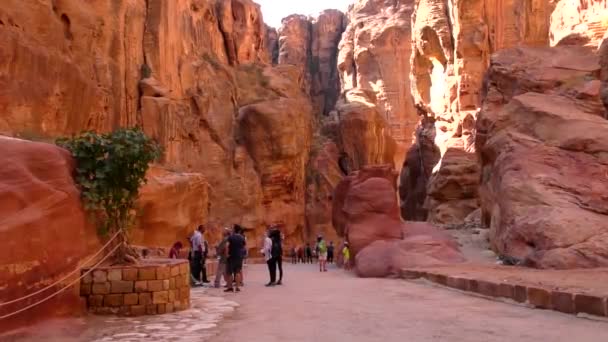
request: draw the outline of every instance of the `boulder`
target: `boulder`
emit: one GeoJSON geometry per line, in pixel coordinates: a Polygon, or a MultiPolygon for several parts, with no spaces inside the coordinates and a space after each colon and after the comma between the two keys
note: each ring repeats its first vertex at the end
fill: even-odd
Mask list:
{"type": "Polygon", "coordinates": [[[425,267],[450,264],[464,262],[465,258],[458,248],[457,244],[450,238],[443,239],[429,234],[420,233],[407,236],[402,240],[378,240],[367,246],[356,255],[355,260],[356,266],[355,270],[358,276],[363,277],[398,277],[402,269],[406,268],[425,267]]]}
{"type": "MultiPolygon", "coordinates": [[[[7,302],[35,292],[60,279],[78,268],[80,263],[100,248],[95,227],[87,221],[87,216],[82,207],[79,192],[72,178],[74,164],[69,152],[54,145],[21,140],[0,136],[0,158],[2,165],[0,169],[0,239],[3,243],[0,249],[0,288],[0,302],[7,302]]],[[[61,315],[72,315],[84,312],[77,289],[68,290],[49,301],[1,322],[0,331],[31,324],[40,319],[61,315]]],[[[46,297],[76,278],[72,277],[58,285],[26,300],[0,307],[0,316],[13,312],[46,297]]]]}
{"type": "Polygon", "coordinates": [[[332,205],[332,223],[339,236],[351,238],[351,232],[355,238],[354,249],[360,249],[377,238],[397,238],[401,236],[400,228],[386,226],[373,226],[384,219],[386,219],[393,223],[399,222],[399,213],[395,196],[396,174],[391,165],[378,165],[376,166],[368,166],[347,176],[339,182],[334,191],[332,205]],[[377,221],[367,225],[369,221],[377,221]],[[365,207],[371,203],[372,207],[365,207]]]}
{"type": "Polygon", "coordinates": [[[477,148],[481,161],[481,176],[482,222],[489,227],[492,248],[500,255],[509,256],[535,267],[564,269],[608,266],[608,208],[607,204],[608,178],[606,172],[608,165],[608,140],[605,133],[608,129],[608,122],[604,119],[597,78],[600,70],[597,53],[589,49],[566,46],[551,48],[521,48],[501,51],[493,57],[485,86],[487,93],[477,125],[477,148]]]}

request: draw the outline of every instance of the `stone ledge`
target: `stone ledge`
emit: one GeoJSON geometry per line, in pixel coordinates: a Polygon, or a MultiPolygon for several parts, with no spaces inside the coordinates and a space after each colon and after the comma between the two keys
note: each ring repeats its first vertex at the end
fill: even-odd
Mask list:
{"type": "Polygon", "coordinates": [[[569,289],[559,289],[559,286],[547,286],[531,285],[524,282],[508,281],[500,281],[474,278],[470,275],[454,274],[448,267],[443,271],[435,269],[431,270],[419,269],[403,269],[400,273],[401,278],[410,280],[417,279],[425,279],[437,284],[467,292],[472,292],[488,298],[503,298],[530,305],[536,308],[552,310],[570,314],[582,313],[604,317],[608,317],[608,292],[603,295],[584,293],[569,289]]]}

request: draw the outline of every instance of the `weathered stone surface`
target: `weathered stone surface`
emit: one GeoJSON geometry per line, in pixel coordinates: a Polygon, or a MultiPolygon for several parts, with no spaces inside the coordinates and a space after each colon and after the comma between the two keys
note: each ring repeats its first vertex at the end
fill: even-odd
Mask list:
{"type": "Polygon", "coordinates": [[[141,189],[138,205],[143,214],[139,216],[135,229],[131,230],[131,237],[134,244],[152,247],[171,247],[175,241],[181,241],[186,247],[189,234],[200,224],[206,222],[209,216],[208,210],[209,206],[208,184],[203,175],[198,173],[178,173],[155,167],[148,172],[146,185],[141,189]]]}
{"type": "Polygon", "coordinates": [[[543,268],[570,268],[607,266],[608,229],[605,194],[608,190],[608,180],[606,176],[608,141],[604,133],[608,127],[606,120],[601,117],[601,106],[598,91],[582,97],[581,91],[588,84],[595,81],[600,68],[597,56],[586,48],[566,47],[504,50],[493,57],[486,84],[487,94],[477,127],[477,149],[481,159],[481,182],[482,216],[485,225],[490,226],[490,238],[494,250],[501,254],[512,256],[530,265],[543,268]]]}
{"type": "Polygon", "coordinates": [[[110,284],[111,284],[111,288],[110,292],[113,293],[129,293],[133,292],[134,288],[134,282],[132,281],[111,281],[110,284]]]}
{"type": "MultiPolygon", "coordinates": [[[[73,164],[68,152],[53,145],[26,141],[0,136],[0,159],[2,163],[0,170],[0,238],[2,245],[0,249],[0,284],[10,285],[0,293],[0,301],[5,302],[30,294],[61,278],[78,267],[80,261],[84,260],[99,247],[95,227],[87,222],[85,213],[81,205],[79,192],[72,179],[73,164]]],[[[75,291],[68,291],[22,315],[3,321],[2,326],[8,329],[28,322],[69,312],[78,313],[82,311],[79,299],[75,291]]],[[[12,312],[24,306],[26,301],[0,307],[0,315],[12,312]]],[[[35,301],[45,298],[45,292],[28,300],[35,301]]],[[[0,31],[6,28],[0,25],[0,31]]]]}
{"type": "Polygon", "coordinates": [[[160,291],[156,292],[153,292],[152,295],[152,303],[155,304],[163,304],[168,302],[168,291],[160,291]]]}
{"type": "Polygon", "coordinates": [[[106,282],[102,283],[93,283],[92,289],[92,293],[95,294],[106,294],[110,293],[110,291],[111,287],[109,282],[106,282]]]}
{"type": "Polygon", "coordinates": [[[551,16],[551,20],[550,35],[551,45],[587,45],[592,47],[596,47],[603,37],[608,27],[608,16],[607,18],[608,5],[606,1],[598,0],[560,0],[555,4],[555,8],[551,16]]]}
{"type": "Polygon", "coordinates": [[[103,302],[104,307],[118,307],[123,305],[123,297],[125,297],[121,294],[109,294],[104,296],[104,304],[103,302]]]}
{"type": "MultiPolygon", "coordinates": [[[[465,260],[454,241],[449,238],[443,239],[439,239],[431,233],[427,235],[423,234],[415,234],[410,236],[406,236],[403,240],[396,239],[386,240],[377,240],[360,251],[355,257],[357,274],[362,277],[377,277],[398,276],[401,269],[409,267],[419,267],[461,262],[465,260]]],[[[408,224],[404,224],[406,231],[408,224]]],[[[447,279],[444,284],[447,285],[447,279]]],[[[429,225],[429,229],[433,229],[429,225]]]]}
{"type": "Polygon", "coordinates": [[[131,293],[129,294],[125,294],[124,297],[123,302],[124,300],[124,305],[137,305],[139,300],[139,295],[135,293],[131,293]]]}
{"type": "Polygon", "coordinates": [[[344,178],[336,188],[333,204],[333,223],[339,235],[346,237],[350,244],[353,255],[355,255],[366,246],[377,240],[386,239],[399,239],[403,236],[397,201],[395,194],[396,180],[396,173],[392,167],[386,165],[384,166],[367,167],[344,178]]]}
{"type": "Polygon", "coordinates": [[[401,222],[396,195],[396,173],[391,166],[374,166],[361,169],[344,178],[336,188],[333,205],[333,223],[338,233],[345,236],[350,246],[355,261],[357,274],[363,277],[377,277],[398,276],[403,268],[421,266],[426,266],[464,261],[457,244],[449,235],[425,223],[401,222]]]}
{"type": "Polygon", "coordinates": [[[310,50],[311,48],[311,60],[310,64],[311,84],[310,94],[315,113],[328,115],[335,105],[340,93],[340,81],[337,68],[338,45],[340,41],[346,25],[346,16],[341,12],[337,10],[326,10],[320,13],[318,17],[312,20],[310,50]]]}
{"type": "Polygon", "coordinates": [[[156,280],[156,268],[154,267],[147,267],[143,268],[139,268],[138,273],[138,279],[141,280],[156,280]]]}
{"type": "Polygon", "coordinates": [[[278,31],[279,39],[279,46],[278,63],[283,64],[294,65],[298,67],[300,75],[304,78],[301,83],[303,88],[306,92],[310,92],[310,74],[308,71],[311,59],[311,51],[310,47],[311,39],[311,32],[312,26],[307,16],[294,14],[283,19],[281,27],[278,31]]]}
{"type": "Polygon", "coordinates": [[[122,280],[122,270],[120,269],[111,269],[107,271],[107,279],[110,281],[118,281],[122,280]]]}
{"type": "Polygon", "coordinates": [[[138,272],[137,268],[126,268],[122,269],[122,279],[124,280],[133,281],[137,280],[138,272]]]}
{"type": "MultiPolygon", "coordinates": [[[[165,151],[161,165],[169,173],[159,178],[152,176],[150,187],[144,190],[142,204],[150,208],[150,213],[143,212],[139,228],[134,231],[134,242],[168,247],[200,223],[209,223],[211,239],[214,243],[216,229],[229,222],[242,224],[258,236],[265,227],[277,206],[303,208],[305,187],[300,187],[289,205],[283,205],[282,199],[267,209],[262,178],[269,174],[257,175],[256,165],[244,146],[235,139],[238,128],[237,114],[242,107],[259,102],[283,99],[308,101],[301,91],[296,68],[284,65],[279,68],[265,68],[270,61],[266,33],[259,6],[250,0],[160,1],[120,1],[115,3],[43,0],[31,5],[12,0],[2,5],[0,16],[5,23],[9,17],[14,25],[0,25],[0,34],[6,38],[0,45],[0,86],[4,89],[0,104],[3,114],[0,120],[0,133],[42,139],[75,133],[85,129],[107,131],[117,127],[138,125],[163,145],[165,151]],[[202,197],[195,201],[191,192],[202,191],[202,176],[214,191],[209,194],[209,206],[202,197]],[[172,193],[178,190],[188,190],[178,196],[172,193]],[[150,203],[164,195],[165,201],[150,203]],[[169,227],[161,231],[159,227],[165,223],[169,227]],[[41,24],[46,30],[35,30],[41,24]]],[[[304,162],[296,174],[303,177],[296,182],[304,182],[304,162]]],[[[306,225],[302,216],[293,225],[306,225]]],[[[297,112],[298,117],[307,117],[308,113],[297,112]]],[[[291,167],[278,163],[276,169],[291,167]]]]}
{"type": "MultiPolygon", "coordinates": [[[[418,119],[410,94],[409,76],[410,72],[411,36],[411,18],[414,8],[414,1],[408,0],[389,1],[379,0],[360,0],[351,6],[347,14],[348,23],[339,45],[338,66],[341,82],[342,93],[356,94],[355,98],[348,96],[339,101],[336,108],[339,112],[360,111],[359,120],[373,122],[383,119],[386,134],[396,142],[396,149],[392,151],[388,160],[383,160],[384,163],[391,162],[400,167],[405,156],[405,151],[409,147],[418,119]]],[[[370,139],[368,134],[363,134],[358,138],[366,144],[368,149],[382,150],[384,140],[377,135],[370,139]]],[[[347,151],[352,158],[353,151],[347,151]]],[[[340,132],[345,133],[344,127],[340,132]]],[[[371,129],[369,134],[373,134],[371,129]]]]}

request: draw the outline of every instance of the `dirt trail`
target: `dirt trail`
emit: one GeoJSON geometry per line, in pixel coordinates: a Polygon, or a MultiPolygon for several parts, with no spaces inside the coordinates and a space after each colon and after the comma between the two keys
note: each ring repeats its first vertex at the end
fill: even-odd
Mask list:
{"type": "Polygon", "coordinates": [[[608,323],[585,319],[550,311],[536,310],[474,297],[425,284],[389,279],[358,279],[340,270],[333,269],[320,275],[312,265],[286,265],[285,286],[265,289],[266,273],[262,265],[248,266],[247,286],[244,292],[225,296],[241,305],[234,315],[220,325],[219,334],[213,338],[213,342],[230,342],[242,340],[266,342],[331,341],[413,341],[503,342],[508,341],[562,341],[593,342],[608,341],[608,323]]]}

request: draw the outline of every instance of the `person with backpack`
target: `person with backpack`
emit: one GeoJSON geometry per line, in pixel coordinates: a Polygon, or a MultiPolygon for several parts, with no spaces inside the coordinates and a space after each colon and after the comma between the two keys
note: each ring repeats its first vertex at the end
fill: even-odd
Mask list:
{"type": "Polygon", "coordinates": [[[325,241],[321,235],[319,235],[317,239],[318,258],[319,264],[319,268],[320,272],[327,272],[327,245],[325,241]]]}

